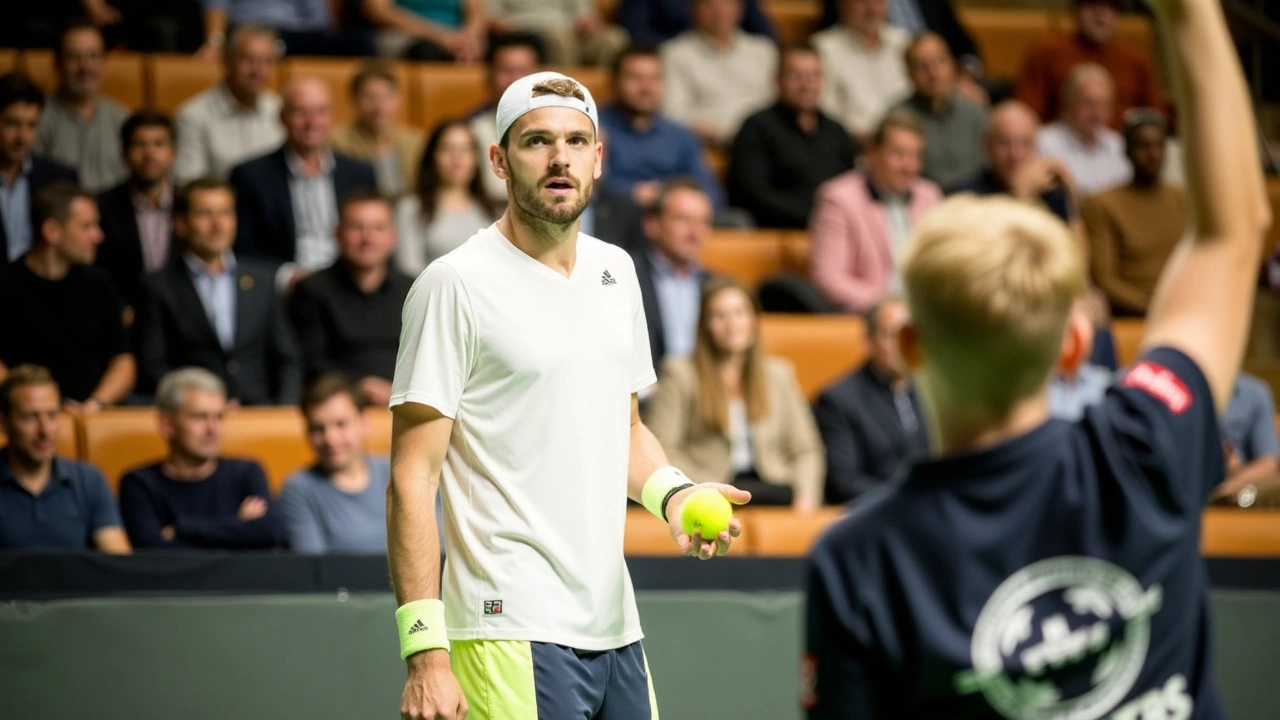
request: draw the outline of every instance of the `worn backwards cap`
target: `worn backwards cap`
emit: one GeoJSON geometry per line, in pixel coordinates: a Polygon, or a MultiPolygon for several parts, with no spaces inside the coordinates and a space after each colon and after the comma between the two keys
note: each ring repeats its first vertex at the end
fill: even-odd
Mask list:
{"type": "Polygon", "coordinates": [[[523,115],[533,110],[546,107],[564,107],[577,110],[588,116],[597,132],[599,127],[597,106],[588,89],[581,83],[563,74],[550,71],[544,71],[525,76],[511,84],[503,94],[498,104],[496,115],[497,138],[500,142],[512,125],[523,115]],[[548,93],[535,96],[534,89],[538,84],[557,80],[567,80],[573,83],[580,89],[585,100],[548,93]]]}

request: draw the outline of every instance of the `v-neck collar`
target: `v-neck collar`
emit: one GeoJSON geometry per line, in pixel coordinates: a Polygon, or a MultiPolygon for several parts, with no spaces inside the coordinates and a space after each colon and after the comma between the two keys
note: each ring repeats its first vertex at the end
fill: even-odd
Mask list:
{"type": "MultiPolygon", "coordinates": [[[[541,262],[524,252],[499,229],[495,222],[492,227],[495,234],[497,244],[501,246],[505,252],[515,257],[517,261],[532,267],[534,271],[549,279],[568,285],[574,284],[582,274],[583,259],[580,253],[576,253],[574,267],[567,276],[541,262]]],[[[573,243],[577,244],[581,234],[579,232],[579,237],[575,237],[573,243]]]]}

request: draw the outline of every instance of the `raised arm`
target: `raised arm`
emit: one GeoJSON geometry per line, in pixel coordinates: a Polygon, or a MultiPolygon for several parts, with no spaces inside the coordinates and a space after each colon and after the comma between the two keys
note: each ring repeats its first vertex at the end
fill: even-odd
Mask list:
{"type": "Polygon", "coordinates": [[[1263,245],[1263,233],[1271,221],[1256,145],[1257,132],[1241,69],[1218,0],[1171,0],[1153,3],[1158,21],[1174,45],[1176,98],[1185,147],[1188,197],[1192,205],[1192,235],[1175,250],[1159,282],[1148,312],[1144,347],[1167,346],[1181,350],[1197,362],[1206,377],[1219,410],[1225,409],[1242,359],[1263,245]]]}

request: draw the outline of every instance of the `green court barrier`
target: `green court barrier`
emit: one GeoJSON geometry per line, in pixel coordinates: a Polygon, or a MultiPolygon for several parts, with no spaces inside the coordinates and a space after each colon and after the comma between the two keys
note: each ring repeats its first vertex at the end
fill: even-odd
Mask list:
{"type": "MultiPolygon", "coordinates": [[[[0,719],[13,720],[369,720],[396,718],[404,673],[398,654],[390,595],[339,597],[294,595],[214,598],[104,599],[36,603],[16,602],[0,606],[0,719]]],[[[800,649],[801,597],[796,593],[680,592],[642,592],[638,600],[647,636],[645,642],[664,720],[797,720],[797,660],[800,649]]],[[[1280,655],[1280,593],[1223,592],[1213,595],[1218,641],[1217,672],[1229,713],[1236,720],[1272,720],[1280,715],[1280,685],[1274,678],[1280,655]]]]}

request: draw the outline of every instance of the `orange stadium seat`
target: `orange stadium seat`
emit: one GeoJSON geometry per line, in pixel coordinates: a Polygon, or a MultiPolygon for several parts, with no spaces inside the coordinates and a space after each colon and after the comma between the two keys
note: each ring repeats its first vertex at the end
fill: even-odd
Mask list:
{"type": "MultiPolygon", "coordinates": [[[[56,452],[59,457],[72,460],[81,460],[82,454],[81,433],[79,424],[74,416],[68,413],[60,413],[58,420],[58,438],[56,444],[56,452]]],[[[7,438],[4,431],[0,428],[0,448],[7,446],[7,438]]]]}
{"type": "Polygon", "coordinates": [[[223,72],[221,63],[204,61],[186,54],[153,54],[148,57],[147,65],[151,100],[154,108],[171,116],[189,99],[222,81],[223,72]]]}
{"type": "Polygon", "coordinates": [[[4,48],[0,48],[0,73],[5,73],[17,69],[19,65],[19,53],[16,49],[4,48]]]}
{"type": "Polygon", "coordinates": [[[1023,57],[1038,39],[1053,29],[1048,13],[1037,10],[1022,10],[986,7],[958,6],[957,11],[961,23],[968,29],[982,53],[987,74],[994,77],[1015,78],[1019,73],[1023,57]]]}
{"type": "Polygon", "coordinates": [[[817,540],[831,525],[841,519],[847,512],[844,506],[823,507],[814,514],[802,514],[793,511],[789,508],[749,507],[740,510],[739,514],[745,528],[750,528],[750,537],[744,529],[743,539],[750,554],[759,557],[794,557],[806,555],[817,540]]]}
{"type": "Polygon", "coordinates": [[[808,276],[810,268],[811,241],[806,231],[798,230],[783,231],[781,238],[784,268],[788,271],[804,277],[808,276]]]}
{"type": "Polygon", "coordinates": [[[644,508],[632,506],[627,509],[624,543],[624,554],[628,556],[680,556],[679,548],[671,537],[668,527],[644,508]]]}
{"type": "Polygon", "coordinates": [[[129,469],[160,460],[166,455],[167,448],[157,429],[157,414],[153,408],[118,408],[85,416],[82,422],[83,452],[84,460],[102,470],[113,493],[117,493],[121,477],[129,469]]]}
{"type": "MultiPolygon", "coordinates": [[[[307,57],[287,59],[281,66],[282,83],[288,82],[291,78],[306,75],[316,76],[328,86],[332,95],[335,123],[345,123],[355,116],[355,108],[350,92],[350,82],[364,65],[366,61],[358,59],[340,59],[307,57]]],[[[403,123],[411,123],[413,118],[413,86],[410,80],[410,71],[408,63],[394,63],[388,65],[399,80],[402,98],[399,120],[403,123]]]]}
{"type": "Polygon", "coordinates": [[[411,72],[412,93],[417,99],[417,116],[415,124],[429,133],[443,119],[465,117],[480,107],[488,98],[488,87],[484,68],[477,65],[470,66],[435,63],[419,63],[411,72]]]}
{"type": "Polygon", "coordinates": [[[277,496],[284,481],[290,474],[314,462],[315,457],[305,435],[305,425],[300,411],[294,407],[256,407],[244,409],[228,414],[224,423],[223,454],[229,457],[249,458],[258,461],[264,468],[273,496],[277,496]]]}
{"type": "Polygon", "coordinates": [[[761,318],[761,341],[763,350],[768,354],[786,358],[794,364],[800,385],[806,396],[812,400],[826,387],[863,363],[867,354],[865,325],[861,317],[841,315],[799,315],[766,313],[761,318]]]}
{"type": "Polygon", "coordinates": [[[701,261],[710,272],[730,277],[754,291],[762,281],[784,270],[782,246],[778,234],[774,231],[738,230],[713,230],[702,250],[701,261]]]}
{"type": "Polygon", "coordinates": [[[1243,510],[1227,508],[1210,508],[1204,513],[1202,531],[1202,555],[1214,557],[1280,557],[1280,510],[1243,510]]]}
{"type": "MultiPolygon", "coordinates": [[[[131,111],[145,106],[148,102],[144,55],[138,53],[112,52],[107,55],[102,91],[104,95],[115,100],[131,111]]],[[[21,67],[36,83],[51,94],[57,87],[57,76],[51,50],[27,50],[22,53],[21,67]]]]}
{"type": "Polygon", "coordinates": [[[1141,319],[1125,318],[1117,318],[1112,321],[1111,330],[1115,345],[1118,365],[1123,368],[1137,358],[1143,337],[1144,329],[1144,324],[1141,319]]]}
{"type": "Polygon", "coordinates": [[[822,15],[822,4],[814,0],[766,0],[763,9],[773,25],[780,41],[784,45],[803,43],[817,27],[822,15]]]}

